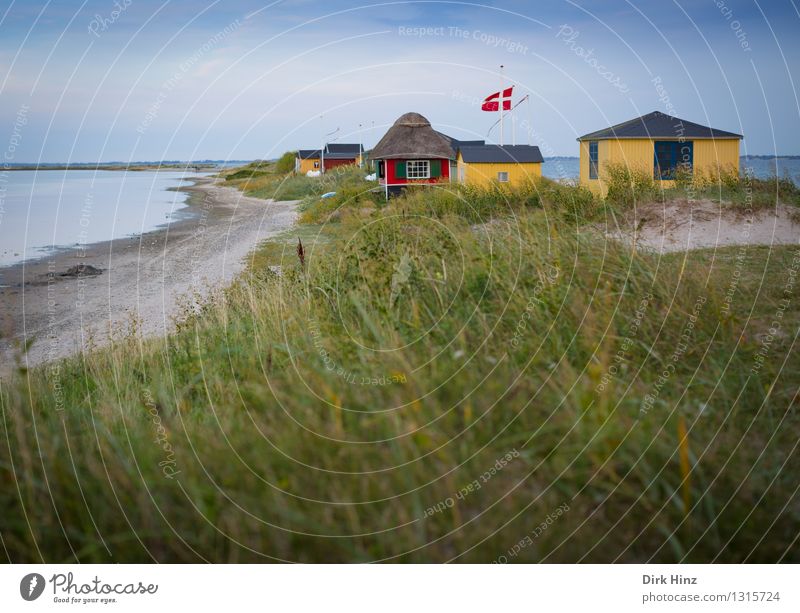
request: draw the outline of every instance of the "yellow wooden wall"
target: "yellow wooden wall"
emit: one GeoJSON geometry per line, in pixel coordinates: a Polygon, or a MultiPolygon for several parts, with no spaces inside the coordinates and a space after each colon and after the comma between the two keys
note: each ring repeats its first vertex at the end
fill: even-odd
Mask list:
{"type": "MultiPolygon", "coordinates": [[[[652,176],[653,170],[654,148],[653,140],[645,139],[622,139],[618,140],[598,140],[599,179],[590,181],[588,174],[588,157],[589,141],[580,141],[580,182],[595,192],[604,195],[607,190],[603,180],[605,167],[608,163],[625,165],[629,168],[642,170],[652,176]]],[[[718,176],[720,170],[738,172],[739,164],[739,139],[686,139],[694,142],[693,158],[695,172],[708,176],[718,176]]],[[[669,187],[673,181],[663,181],[664,187],[669,187]]]]}
{"type": "Polygon", "coordinates": [[[694,166],[706,175],[710,174],[714,176],[718,175],[720,171],[739,172],[740,139],[703,139],[694,141],[694,166]]]}
{"type": "Polygon", "coordinates": [[[510,184],[516,184],[542,176],[541,163],[465,163],[459,154],[457,165],[457,175],[451,179],[458,182],[463,173],[465,183],[483,186],[497,180],[498,172],[508,172],[510,184]]]}
{"type": "Polygon", "coordinates": [[[300,162],[299,174],[306,174],[310,170],[320,170],[319,167],[314,168],[314,163],[320,161],[319,158],[310,158],[306,159],[301,159],[300,162]]]}

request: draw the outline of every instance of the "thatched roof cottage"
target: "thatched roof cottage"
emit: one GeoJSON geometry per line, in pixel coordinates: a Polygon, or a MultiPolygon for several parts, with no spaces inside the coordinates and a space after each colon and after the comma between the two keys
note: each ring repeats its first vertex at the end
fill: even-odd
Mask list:
{"type": "Polygon", "coordinates": [[[412,112],[401,115],[373,149],[370,156],[375,163],[377,177],[387,194],[398,191],[409,184],[427,184],[451,181],[450,165],[456,155],[449,139],[432,128],[430,123],[423,115],[412,112]]]}

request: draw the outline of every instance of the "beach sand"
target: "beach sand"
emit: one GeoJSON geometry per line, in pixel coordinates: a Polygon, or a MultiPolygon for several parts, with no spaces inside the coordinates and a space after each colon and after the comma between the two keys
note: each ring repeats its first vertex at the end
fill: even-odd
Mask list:
{"type": "Polygon", "coordinates": [[[707,248],[720,248],[739,245],[800,245],[800,223],[796,211],[784,205],[777,206],[773,209],[756,211],[749,214],[741,210],[707,200],[699,200],[694,202],[679,201],[666,203],[650,203],[636,208],[624,221],[624,227],[618,231],[608,232],[605,236],[629,243],[635,243],[638,248],[660,254],[707,248]]]}
{"type": "Polygon", "coordinates": [[[246,256],[261,241],[290,228],[296,219],[296,202],[276,202],[247,197],[237,190],[220,186],[212,178],[200,178],[192,185],[177,188],[190,194],[182,219],[143,235],[63,250],[50,256],[0,270],[0,372],[18,361],[30,367],[79,352],[81,348],[107,345],[110,330],[117,334],[134,328],[145,337],[169,333],[174,328],[174,318],[190,300],[207,296],[209,292],[231,281],[246,265],[246,256]],[[81,264],[101,269],[101,275],[76,277],[62,276],[70,268],[81,264]],[[28,344],[28,352],[21,351],[28,344]]]}

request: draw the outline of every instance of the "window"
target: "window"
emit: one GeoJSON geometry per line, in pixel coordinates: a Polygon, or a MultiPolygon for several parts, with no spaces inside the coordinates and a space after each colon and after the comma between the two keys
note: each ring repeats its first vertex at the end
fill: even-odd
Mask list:
{"type": "Polygon", "coordinates": [[[693,166],[693,141],[654,141],[654,179],[670,180],[675,178],[675,174],[680,168],[691,173],[693,166]]]}
{"type": "Polygon", "coordinates": [[[313,164],[313,166],[316,170],[317,169],[320,167],[320,163],[319,161],[315,161],[313,164]]]}
{"type": "Polygon", "coordinates": [[[375,168],[378,178],[383,178],[385,177],[384,170],[384,165],[383,161],[376,161],[375,164],[375,168]]]}
{"type": "Polygon", "coordinates": [[[502,183],[506,183],[509,182],[509,176],[508,172],[502,171],[497,173],[497,178],[498,182],[502,183]]]}
{"type": "Polygon", "coordinates": [[[426,179],[430,178],[430,165],[429,160],[409,160],[406,165],[406,175],[408,179],[426,179]]]}
{"type": "Polygon", "coordinates": [[[598,141],[589,141],[589,179],[593,180],[598,178],[598,141]]]}

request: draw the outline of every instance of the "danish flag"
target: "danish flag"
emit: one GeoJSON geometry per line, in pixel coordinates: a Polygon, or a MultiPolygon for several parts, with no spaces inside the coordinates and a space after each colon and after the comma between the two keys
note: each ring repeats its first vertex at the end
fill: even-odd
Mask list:
{"type": "Polygon", "coordinates": [[[502,109],[505,111],[511,109],[512,100],[511,102],[513,86],[500,92],[496,92],[486,97],[481,107],[481,111],[498,112],[500,107],[500,102],[502,102],[502,109]]]}

